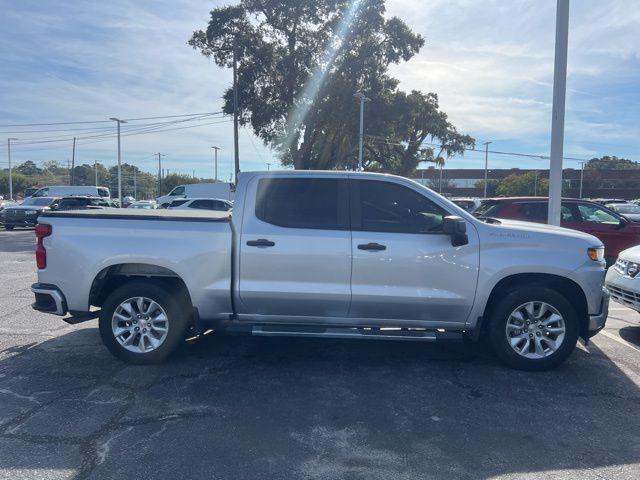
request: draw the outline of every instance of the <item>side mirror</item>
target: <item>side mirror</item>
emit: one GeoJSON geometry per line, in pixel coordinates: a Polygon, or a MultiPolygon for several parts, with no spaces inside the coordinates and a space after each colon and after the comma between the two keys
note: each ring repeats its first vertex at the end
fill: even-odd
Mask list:
{"type": "Polygon", "coordinates": [[[446,216],[443,220],[443,232],[451,237],[452,246],[460,246],[468,244],[468,237],[466,231],[466,223],[464,219],[458,216],[446,216]]]}

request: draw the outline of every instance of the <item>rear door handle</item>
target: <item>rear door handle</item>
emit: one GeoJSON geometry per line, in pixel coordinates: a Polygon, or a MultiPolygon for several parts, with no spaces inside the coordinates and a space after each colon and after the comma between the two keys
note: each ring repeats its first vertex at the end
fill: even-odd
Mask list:
{"type": "Polygon", "coordinates": [[[275,242],[265,239],[258,239],[256,240],[251,240],[246,242],[247,247],[248,246],[257,247],[271,247],[275,246],[275,242]]]}
{"type": "Polygon", "coordinates": [[[367,244],[359,244],[357,248],[361,250],[379,251],[386,250],[386,247],[387,246],[383,245],[377,243],[371,242],[367,244]]]}

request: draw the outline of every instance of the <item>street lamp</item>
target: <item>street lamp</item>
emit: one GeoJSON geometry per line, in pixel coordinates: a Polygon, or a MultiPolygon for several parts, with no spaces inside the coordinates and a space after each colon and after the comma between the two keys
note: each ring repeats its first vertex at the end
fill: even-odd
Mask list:
{"type": "Polygon", "coordinates": [[[215,167],[215,181],[219,180],[218,179],[218,150],[220,150],[220,147],[214,146],[210,147],[215,151],[214,157],[215,167]]]}
{"type": "Polygon", "coordinates": [[[492,143],[493,142],[484,142],[483,145],[485,145],[485,161],[484,182],[484,198],[487,198],[487,194],[488,172],[488,145],[492,143]]]}
{"type": "Polygon", "coordinates": [[[358,166],[358,170],[361,171],[363,170],[363,137],[364,115],[364,105],[365,101],[371,100],[362,93],[358,92],[353,95],[360,100],[360,113],[359,136],[359,145],[358,166]]]}
{"type": "Polygon", "coordinates": [[[19,139],[12,137],[11,137],[7,139],[8,156],[9,174],[9,194],[10,200],[13,200],[13,194],[12,173],[11,154],[11,150],[10,143],[12,140],[16,141],[19,139]]]}
{"type": "Polygon", "coordinates": [[[122,192],[121,166],[121,154],[120,131],[120,123],[127,123],[126,121],[113,117],[111,117],[108,119],[117,122],[117,138],[118,160],[118,196],[121,207],[123,203],[122,192]]]}

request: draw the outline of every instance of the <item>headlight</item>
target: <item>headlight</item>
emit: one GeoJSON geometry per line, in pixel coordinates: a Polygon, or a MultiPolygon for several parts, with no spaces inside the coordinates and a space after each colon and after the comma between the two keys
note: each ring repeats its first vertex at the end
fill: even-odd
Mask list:
{"type": "Polygon", "coordinates": [[[632,262],[628,262],[627,266],[626,275],[632,278],[634,278],[640,271],[640,264],[632,262]]]}
{"type": "Polygon", "coordinates": [[[604,248],[603,246],[601,247],[594,247],[588,248],[588,255],[591,260],[600,262],[604,261],[604,248]]]}

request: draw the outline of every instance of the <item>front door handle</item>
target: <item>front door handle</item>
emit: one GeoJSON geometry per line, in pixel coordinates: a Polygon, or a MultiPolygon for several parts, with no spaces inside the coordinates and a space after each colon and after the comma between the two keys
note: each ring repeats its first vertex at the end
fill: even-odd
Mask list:
{"type": "Polygon", "coordinates": [[[386,247],[387,246],[383,245],[377,243],[371,242],[367,244],[359,244],[357,248],[361,250],[379,251],[386,250],[386,247]]]}
{"type": "Polygon", "coordinates": [[[247,247],[248,246],[257,247],[271,247],[275,246],[275,242],[265,239],[258,239],[256,240],[251,240],[246,242],[247,247]]]}

